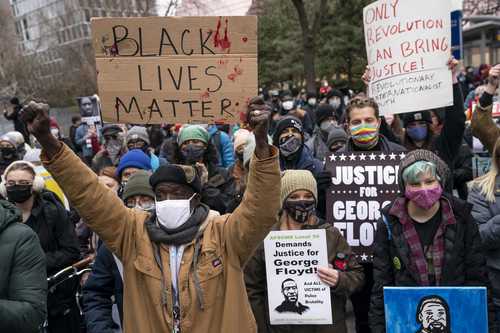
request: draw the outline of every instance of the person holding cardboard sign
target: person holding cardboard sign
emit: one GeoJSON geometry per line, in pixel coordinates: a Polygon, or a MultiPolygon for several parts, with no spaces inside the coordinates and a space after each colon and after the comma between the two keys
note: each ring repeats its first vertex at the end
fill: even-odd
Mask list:
{"type": "Polygon", "coordinates": [[[96,176],[71,151],[52,136],[49,129],[48,105],[31,102],[24,108],[24,118],[30,131],[39,141],[43,149],[42,157],[44,164],[66,193],[70,201],[90,226],[123,263],[124,275],[124,332],[191,332],[195,333],[216,332],[256,332],[256,327],[246,295],[242,269],[257,246],[275,223],[280,204],[280,176],[277,150],[267,143],[268,120],[271,113],[261,99],[251,100],[247,111],[250,124],[255,134],[256,146],[250,165],[247,190],[241,203],[234,213],[221,216],[200,202],[201,181],[192,166],[174,165],[162,166],[151,176],[150,183],[154,190],[156,202],[155,212],[150,214],[125,207],[115,193],[99,183],[96,176]]]}
{"type": "MultiPolygon", "coordinates": [[[[259,247],[245,269],[245,279],[248,295],[258,326],[258,331],[270,333],[279,332],[287,332],[300,333],[304,332],[331,333],[347,333],[345,318],[345,305],[347,297],[362,286],[364,277],[363,270],[355,258],[350,247],[339,231],[318,217],[315,212],[318,199],[318,194],[316,180],[310,171],[304,170],[286,170],[283,175],[281,182],[281,200],[283,208],[280,214],[280,222],[274,226],[273,230],[288,230],[325,229],[329,267],[315,267],[320,280],[330,287],[333,325],[271,325],[269,313],[274,309],[269,309],[267,297],[269,293],[266,280],[266,264],[265,253],[263,244],[259,247]]],[[[293,297],[287,292],[286,287],[296,286],[295,282],[289,284],[287,279],[282,282],[282,291],[285,301],[274,311],[283,312],[295,312],[301,314],[306,311],[314,311],[312,304],[308,309],[298,301],[297,290],[292,293],[293,297]]],[[[306,262],[299,267],[309,267],[306,262]]]]}

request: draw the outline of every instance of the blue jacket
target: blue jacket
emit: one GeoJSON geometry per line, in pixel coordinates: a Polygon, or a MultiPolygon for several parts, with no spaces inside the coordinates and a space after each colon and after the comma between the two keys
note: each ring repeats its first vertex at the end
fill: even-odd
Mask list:
{"type": "Polygon", "coordinates": [[[313,157],[311,150],[304,144],[299,157],[295,161],[291,162],[292,165],[286,162],[286,160],[280,156],[280,168],[282,172],[288,169],[295,170],[309,170],[313,174],[315,178],[318,178],[319,174],[323,171],[324,167],[323,163],[319,160],[313,157]]]}
{"type": "Polygon", "coordinates": [[[218,154],[218,159],[219,161],[217,166],[228,168],[232,166],[235,163],[233,143],[231,139],[228,134],[224,132],[219,130],[216,126],[211,126],[207,129],[210,135],[210,140],[212,144],[216,147],[218,154]],[[215,141],[216,133],[220,139],[220,143],[216,145],[216,139],[215,141]]]}
{"type": "Polygon", "coordinates": [[[114,295],[121,319],[123,317],[123,284],[121,276],[112,253],[103,243],[97,250],[97,253],[92,272],[83,288],[83,309],[88,333],[113,333],[119,326],[113,321],[112,314],[112,308],[113,304],[112,297],[114,295]]]}
{"type": "Polygon", "coordinates": [[[92,148],[87,147],[86,140],[85,136],[86,136],[89,127],[87,124],[83,123],[76,129],[75,136],[75,141],[78,146],[82,148],[82,155],[85,156],[94,156],[92,148]]]}

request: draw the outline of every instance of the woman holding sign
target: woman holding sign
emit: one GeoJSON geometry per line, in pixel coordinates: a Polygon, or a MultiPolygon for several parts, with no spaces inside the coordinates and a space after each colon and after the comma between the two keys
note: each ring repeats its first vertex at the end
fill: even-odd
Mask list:
{"type": "Polygon", "coordinates": [[[356,290],[362,287],[364,275],[362,268],[357,262],[349,246],[338,230],[316,216],[315,211],[318,197],[316,180],[310,171],[302,170],[286,170],[281,181],[281,196],[282,208],[279,223],[273,227],[273,230],[288,230],[325,229],[326,235],[329,267],[317,267],[317,273],[321,281],[330,287],[333,324],[317,326],[311,325],[271,325],[269,319],[268,292],[266,277],[266,266],[264,249],[263,244],[258,248],[254,256],[250,260],[245,270],[245,280],[249,298],[258,326],[258,332],[313,332],[343,333],[347,332],[345,321],[345,303],[348,296],[356,290]]]}
{"type": "Polygon", "coordinates": [[[471,215],[471,207],[467,203],[444,192],[446,185],[450,178],[450,172],[445,162],[429,150],[416,150],[409,153],[400,163],[399,176],[402,195],[382,211],[382,218],[378,223],[374,246],[374,285],[372,291],[370,311],[370,321],[372,333],[385,332],[386,326],[384,312],[384,287],[393,286],[407,286],[411,287],[422,286],[488,286],[485,268],[485,259],[480,250],[480,235],[471,215]]]}

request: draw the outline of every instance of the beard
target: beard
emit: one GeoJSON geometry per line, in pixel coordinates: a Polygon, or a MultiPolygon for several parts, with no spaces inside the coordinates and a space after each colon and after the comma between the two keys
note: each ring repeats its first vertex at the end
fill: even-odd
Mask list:
{"type": "Polygon", "coordinates": [[[439,322],[432,322],[434,323],[430,323],[429,327],[426,330],[426,332],[431,333],[449,333],[449,331],[448,327],[439,322]]]}

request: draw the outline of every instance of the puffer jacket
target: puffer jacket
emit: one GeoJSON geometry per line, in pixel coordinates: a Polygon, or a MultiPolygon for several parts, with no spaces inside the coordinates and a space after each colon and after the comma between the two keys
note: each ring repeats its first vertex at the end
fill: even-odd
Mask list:
{"type": "MultiPolygon", "coordinates": [[[[403,225],[396,216],[392,215],[392,207],[396,204],[400,204],[399,200],[406,200],[401,196],[392,204],[386,207],[382,212],[383,217],[377,224],[377,230],[373,247],[374,253],[373,267],[374,271],[374,284],[372,291],[370,310],[370,325],[373,333],[385,333],[385,318],[383,292],[383,286],[420,286],[421,282],[412,259],[410,247],[403,234],[403,225]]],[[[443,237],[444,241],[444,259],[439,286],[489,286],[485,266],[485,258],[480,249],[481,241],[478,228],[471,215],[471,205],[457,198],[444,195],[441,202],[449,202],[455,223],[445,226],[443,237]]]]}
{"type": "Polygon", "coordinates": [[[123,318],[123,284],[119,269],[113,255],[103,243],[98,249],[91,274],[83,287],[83,301],[82,303],[86,321],[87,333],[113,333],[119,328],[118,324],[114,322],[112,314],[113,310],[113,299],[117,306],[120,319],[123,318]]]}
{"type": "Polygon", "coordinates": [[[31,228],[21,223],[21,212],[15,207],[6,201],[0,200],[0,332],[31,333],[38,332],[38,328],[44,321],[46,314],[47,280],[45,256],[37,236],[31,228]]]}
{"type": "MultiPolygon", "coordinates": [[[[500,307],[500,193],[497,189],[495,196],[496,201],[492,203],[488,202],[484,196],[477,187],[473,186],[470,190],[468,200],[472,205],[472,215],[478,226],[481,237],[483,250],[485,254],[491,285],[492,283],[493,299],[496,305],[500,307]]],[[[500,188],[500,176],[496,177],[496,189],[500,188]]]]}
{"type": "MultiPolygon", "coordinates": [[[[318,224],[313,226],[304,226],[304,229],[325,229],[327,246],[328,258],[329,263],[333,264],[338,253],[342,253],[348,256],[348,261],[345,271],[340,271],[338,284],[335,288],[331,288],[331,297],[333,325],[271,325],[269,321],[269,312],[267,294],[267,284],[264,245],[261,244],[249,262],[245,269],[245,281],[248,295],[257,324],[259,333],[346,333],[347,331],[345,320],[345,307],[346,299],[354,292],[362,287],[363,283],[363,268],[357,262],[347,242],[337,229],[321,220],[320,219],[318,224]]],[[[273,227],[273,230],[279,230],[278,224],[273,227]]]]}
{"type": "MultiPolygon", "coordinates": [[[[178,285],[181,317],[180,324],[181,332],[202,333],[210,332],[231,333],[235,332],[244,333],[256,332],[256,325],[246,294],[242,269],[256,248],[262,241],[275,223],[280,204],[280,177],[277,148],[272,148],[272,156],[266,159],[251,158],[247,190],[240,206],[231,214],[221,216],[212,210],[200,227],[197,237],[185,245],[182,260],[179,268],[178,285]]],[[[67,146],[63,146],[49,161],[42,151],[42,161],[86,222],[99,236],[107,246],[123,262],[124,278],[124,333],[173,332],[173,295],[171,274],[169,249],[166,245],[159,247],[160,257],[155,256],[151,240],[144,224],[150,214],[125,207],[113,191],[98,182],[97,177],[67,146]],[[159,265],[164,267],[164,275],[159,265]]]]}

